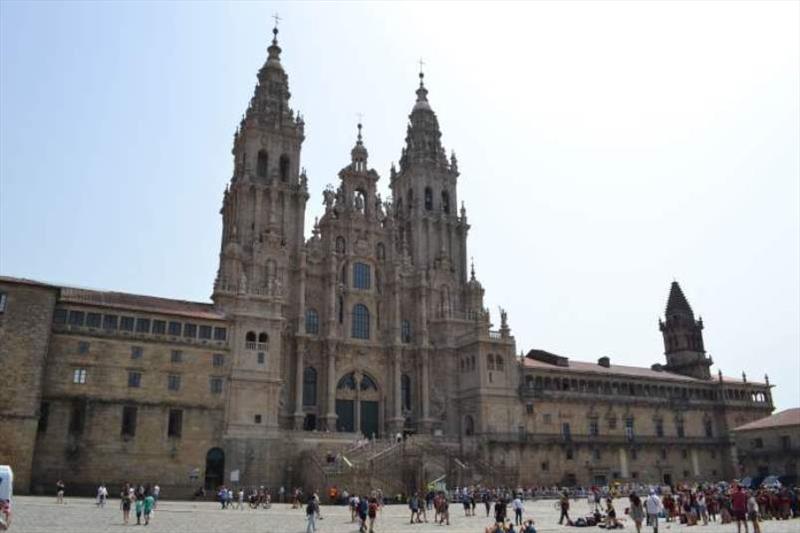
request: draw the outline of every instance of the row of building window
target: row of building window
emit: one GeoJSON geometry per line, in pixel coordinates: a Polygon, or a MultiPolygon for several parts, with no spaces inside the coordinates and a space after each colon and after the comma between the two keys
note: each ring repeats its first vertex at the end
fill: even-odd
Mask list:
{"type": "MultiPolygon", "coordinates": [[[[144,349],[142,346],[134,345],[131,348],[131,359],[136,360],[143,358],[144,354],[144,349]]],[[[170,355],[170,361],[173,363],[179,363],[183,362],[183,351],[179,350],[171,350],[170,355]]],[[[214,353],[211,359],[213,367],[220,367],[224,366],[224,354],[214,353]]],[[[86,341],[78,341],[78,354],[85,355],[90,352],[90,342],[86,341]]]]}
{"type": "MultiPolygon", "coordinates": [[[[624,428],[626,437],[630,440],[635,439],[634,423],[634,419],[629,417],[624,420],[624,428]]],[[[588,428],[588,435],[593,437],[600,435],[599,421],[595,418],[590,418],[588,428]]],[[[654,419],[654,432],[657,437],[665,437],[663,420],[659,419],[654,419]]],[[[713,427],[713,422],[709,419],[703,420],[704,433],[706,437],[711,438],[714,436],[713,427]]],[[[679,419],[675,423],[676,436],[683,439],[686,435],[684,421],[679,419]]],[[[562,436],[566,439],[571,438],[571,428],[570,423],[562,423],[562,436]]],[[[612,417],[607,419],[609,431],[617,429],[617,418],[612,417]]],[[[548,414],[543,414],[543,422],[546,424],[552,424],[552,415],[548,414]]],[[[533,414],[533,408],[532,404],[528,404],[527,409],[528,414],[533,414]]]]}
{"type": "Polygon", "coordinates": [[[727,389],[723,391],[718,391],[707,388],[692,388],[677,386],[627,382],[605,381],[555,377],[526,375],[525,380],[525,387],[531,390],[545,390],[566,391],[597,394],[605,394],[663,398],[685,400],[705,400],[710,401],[717,400],[722,398],[758,402],[765,402],[769,400],[766,393],[762,391],[748,391],[737,389],[727,389]]]}
{"type": "MultiPolygon", "coordinates": [[[[72,375],[72,383],[82,385],[87,383],[88,375],[88,370],[85,368],[74,368],[72,375]]],[[[128,371],[128,388],[140,388],[142,384],[142,372],[138,371],[128,371]]],[[[169,374],[167,377],[167,389],[171,391],[176,391],[180,390],[181,384],[181,376],[176,374],[169,374]]],[[[211,377],[209,381],[209,386],[211,394],[221,394],[223,389],[223,378],[219,377],[211,377]]]]}
{"type": "MultiPolygon", "coordinates": [[[[83,433],[86,425],[86,405],[84,401],[75,401],[71,406],[68,430],[71,435],[79,435],[83,433]]],[[[138,414],[138,408],[134,406],[122,406],[120,435],[124,437],[133,437],[136,433],[138,414]]],[[[171,438],[180,438],[182,435],[183,409],[170,409],[167,418],[167,436],[171,438]]],[[[47,432],[50,414],[50,406],[49,402],[43,402],[40,407],[38,426],[38,431],[41,435],[47,432]]]]}
{"type": "MultiPolygon", "coordinates": [[[[318,373],[314,367],[305,367],[303,374],[303,387],[302,396],[303,406],[310,407],[317,405],[317,389],[318,373]]],[[[412,392],[411,385],[411,378],[404,373],[401,377],[401,403],[403,411],[410,411],[412,403],[411,396],[412,392]]],[[[341,378],[337,386],[338,389],[348,389],[355,390],[356,386],[355,373],[350,373],[341,378]]],[[[360,385],[361,390],[377,390],[377,385],[371,377],[365,374],[362,378],[360,385]]]]}
{"type": "Polygon", "coordinates": [[[115,330],[133,332],[142,334],[163,335],[193,339],[225,341],[227,337],[227,328],[202,324],[189,323],[128,316],[121,316],[114,314],[104,314],[97,312],[86,312],[81,310],[57,308],[54,313],[54,324],[103,329],[111,331],[115,330]]]}
{"type": "MultiPolygon", "coordinates": [[[[264,150],[260,150],[257,155],[256,172],[257,177],[262,178],[267,178],[269,169],[269,159],[268,152],[264,150]]],[[[290,159],[288,155],[284,154],[279,157],[279,165],[278,167],[280,180],[284,182],[288,181],[290,172],[290,159]]]]}
{"type": "MultiPolygon", "coordinates": [[[[426,187],[424,190],[424,206],[426,211],[432,211],[434,208],[434,194],[432,188],[426,187]]],[[[451,209],[449,192],[443,190],[440,195],[441,201],[440,205],[443,212],[449,214],[451,209]]],[[[407,208],[410,212],[414,204],[414,193],[413,189],[409,188],[406,195],[407,208]]],[[[402,214],[402,199],[399,199],[397,205],[397,212],[402,214]]]]}

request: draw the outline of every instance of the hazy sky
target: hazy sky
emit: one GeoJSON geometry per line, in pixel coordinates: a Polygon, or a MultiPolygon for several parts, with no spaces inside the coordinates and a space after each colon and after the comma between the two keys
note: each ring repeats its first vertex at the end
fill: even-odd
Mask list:
{"type": "Polygon", "coordinates": [[[207,301],[217,266],[222,191],[232,172],[231,139],[266,56],[274,11],[281,13],[282,61],[289,74],[293,108],[305,114],[307,135],[302,160],[310,179],[309,221],[322,213],[321,190],[349,160],[358,112],[363,113],[365,141],[386,197],[390,162],[398,160],[417,83],[418,58],[424,57],[429,99],[439,118],[446,148],[456,150],[462,174],[459,185],[472,227],[468,243],[493,316],[504,305],[520,351],[536,347],[588,361],[609,354],[613,363],[647,365],[664,360],[658,324],[672,279],[678,279],[695,311],[704,317],[706,347],[723,373],[760,380],[769,372],[779,409],[800,405],[800,10],[798,2],[442,3],[380,3],[42,2],[18,3],[0,2],[0,273],[59,283],[207,301]]]}

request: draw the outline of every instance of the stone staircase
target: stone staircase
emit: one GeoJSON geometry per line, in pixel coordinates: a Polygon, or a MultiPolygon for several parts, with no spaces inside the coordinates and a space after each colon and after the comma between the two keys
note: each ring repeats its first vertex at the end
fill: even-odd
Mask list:
{"type": "Polygon", "coordinates": [[[339,449],[335,461],[329,463],[323,453],[307,453],[302,462],[303,482],[306,488],[327,492],[328,488],[335,486],[341,491],[364,495],[380,489],[387,498],[410,494],[416,491],[424,491],[429,483],[437,479],[443,479],[449,487],[482,484],[486,486],[506,486],[515,483],[518,475],[514,469],[496,466],[484,461],[474,452],[461,457],[458,442],[427,436],[412,436],[398,443],[392,440],[374,441],[359,445],[350,445],[339,449]]]}

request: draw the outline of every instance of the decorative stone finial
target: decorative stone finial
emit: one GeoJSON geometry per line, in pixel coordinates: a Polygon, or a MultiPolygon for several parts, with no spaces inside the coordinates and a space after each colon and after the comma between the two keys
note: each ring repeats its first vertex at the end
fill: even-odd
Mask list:
{"type": "Polygon", "coordinates": [[[471,264],[470,271],[471,272],[470,277],[471,275],[470,279],[471,281],[475,281],[476,278],[475,275],[474,259],[472,256],[470,259],[471,264]]]}
{"type": "Polygon", "coordinates": [[[743,383],[747,383],[747,379],[746,374],[743,370],[742,375],[742,377],[743,383]]]}
{"type": "Polygon", "coordinates": [[[721,369],[718,369],[718,378],[721,383],[723,381],[723,377],[721,369]]]}

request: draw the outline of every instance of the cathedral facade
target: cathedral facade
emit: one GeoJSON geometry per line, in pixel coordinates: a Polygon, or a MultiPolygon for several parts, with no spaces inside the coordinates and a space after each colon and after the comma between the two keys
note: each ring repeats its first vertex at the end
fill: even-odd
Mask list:
{"type": "Polygon", "coordinates": [[[291,108],[288,77],[282,65],[276,31],[253,96],[233,139],[233,174],[223,196],[219,265],[210,304],[59,286],[17,278],[0,277],[0,358],[5,382],[0,389],[0,464],[12,464],[22,491],[42,492],[60,478],[77,490],[90,491],[97,483],[156,482],[177,496],[187,495],[200,483],[212,488],[222,483],[270,486],[333,483],[337,474],[324,466],[322,455],[350,453],[352,442],[361,435],[376,439],[409,434],[416,450],[397,445],[380,450],[383,470],[396,467],[402,490],[420,486],[441,474],[459,482],[488,481],[500,473],[509,484],[606,483],[616,479],[672,481],[730,476],[737,472],[729,429],[771,413],[770,384],[712,375],[703,343],[702,320],[697,319],[677,283],[673,283],[661,325],[667,362],[647,368],[613,365],[607,357],[588,364],[536,349],[518,356],[505,311],[496,330],[483,303],[484,290],[467,261],[468,218],[458,194],[459,163],[442,146],[439,124],[421,74],[399,162],[389,173],[390,198],[382,199],[377,190],[379,175],[370,165],[360,129],[337,186],[322,191],[324,213],[307,232],[304,213],[310,196],[301,160],[305,123],[291,108]]]}

